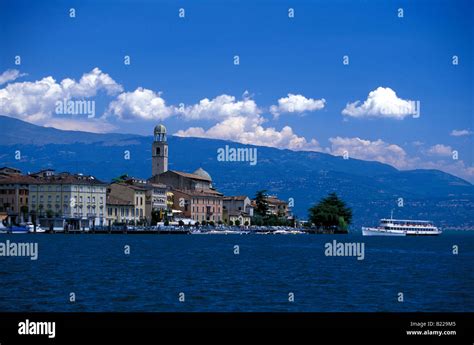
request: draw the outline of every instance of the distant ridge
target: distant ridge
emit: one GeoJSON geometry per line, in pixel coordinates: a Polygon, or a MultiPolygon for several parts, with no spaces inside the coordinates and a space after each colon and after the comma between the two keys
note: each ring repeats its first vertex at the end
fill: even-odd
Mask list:
{"type": "MultiPolygon", "coordinates": [[[[227,195],[248,195],[252,197],[257,190],[264,189],[284,199],[292,198],[295,204],[294,211],[300,217],[305,217],[309,206],[330,192],[335,191],[353,207],[355,225],[375,224],[379,218],[389,216],[391,210],[395,209],[394,216],[406,218],[413,217],[438,221],[440,225],[474,225],[472,217],[474,210],[474,186],[465,180],[438,170],[419,170],[400,171],[386,164],[355,159],[346,160],[326,153],[284,150],[267,147],[258,147],[258,162],[254,167],[244,162],[218,162],[217,150],[227,145],[234,147],[255,146],[226,141],[200,138],[188,138],[169,136],[169,169],[191,172],[201,167],[211,174],[215,186],[227,195]],[[403,207],[398,207],[398,199],[403,198],[403,207]]],[[[25,172],[38,170],[48,167],[61,171],[81,172],[94,175],[100,179],[107,181],[124,173],[143,178],[151,176],[151,145],[152,137],[127,134],[99,134],[75,131],[66,131],[38,126],[5,116],[0,116],[0,166],[10,166],[18,168],[25,172]],[[21,160],[15,160],[15,150],[21,150],[21,160]],[[130,151],[130,161],[124,158],[124,151],[130,151]]]]}

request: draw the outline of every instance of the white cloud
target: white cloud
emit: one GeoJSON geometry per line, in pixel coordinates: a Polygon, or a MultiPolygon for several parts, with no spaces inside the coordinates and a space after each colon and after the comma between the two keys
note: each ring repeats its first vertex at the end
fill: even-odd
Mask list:
{"type": "Polygon", "coordinates": [[[433,161],[426,161],[420,162],[415,166],[411,168],[424,169],[435,169],[440,170],[453,175],[474,183],[474,167],[465,165],[467,164],[462,160],[444,159],[433,161]]]}
{"type": "Polygon", "coordinates": [[[435,145],[430,147],[427,152],[430,155],[439,156],[443,156],[447,157],[452,155],[453,149],[449,146],[448,146],[441,144],[437,144],[435,145]]]}
{"type": "Polygon", "coordinates": [[[245,144],[250,144],[280,148],[285,148],[295,150],[304,150],[319,151],[321,149],[317,141],[313,139],[309,141],[302,137],[297,136],[289,126],[285,126],[280,132],[274,128],[265,128],[261,125],[264,119],[260,118],[247,118],[243,116],[237,116],[226,119],[207,130],[200,127],[193,127],[186,130],[180,130],[175,134],[179,136],[190,137],[199,137],[229,140],[245,144]]]}
{"type": "Polygon", "coordinates": [[[110,103],[107,111],[107,115],[116,115],[118,118],[123,119],[139,118],[147,120],[163,120],[171,116],[175,112],[175,108],[167,106],[165,100],[162,98],[160,93],[156,93],[151,90],[139,87],[134,91],[121,93],[115,100],[110,103]]]}
{"type": "Polygon", "coordinates": [[[109,75],[104,73],[99,68],[94,68],[92,71],[83,75],[79,82],[67,78],[57,83],[53,77],[49,76],[37,81],[31,82],[24,82],[10,83],[4,88],[0,90],[0,114],[7,115],[31,122],[41,124],[52,117],[55,109],[55,103],[64,99],[91,97],[96,95],[99,91],[104,90],[110,95],[122,91],[122,86],[116,83],[109,75]]]}
{"type": "MultiPolygon", "coordinates": [[[[465,161],[459,160],[447,159],[451,154],[452,149],[448,146],[442,145],[441,144],[432,146],[427,152],[442,159],[430,160],[422,159],[416,156],[409,156],[403,148],[395,144],[387,143],[380,139],[373,141],[362,139],[357,137],[353,138],[331,137],[329,140],[331,144],[331,148],[326,148],[325,152],[335,155],[341,155],[348,154],[350,158],[354,158],[371,161],[376,161],[388,164],[402,170],[419,169],[435,169],[443,171],[465,179],[471,182],[474,180],[474,167],[466,165],[465,161]]],[[[423,153],[422,148],[420,153],[423,153]]]]}
{"type": "Polygon", "coordinates": [[[325,104],[325,99],[317,99],[307,98],[300,94],[296,95],[289,93],[288,97],[280,98],[278,101],[278,105],[272,105],[270,108],[270,112],[276,117],[283,113],[296,113],[300,114],[304,112],[315,111],[324,108],[325,104]]]}
{"type": "Polygon", "coordinates": [[[261,112],[254,100],[251,99],[248,92],[246,90],[241,101],[236,101],[236,97],[224,94],[220,95],[211,100],[207,98],[203,99],[197,104],[180,109],[180,113],[188,120],[193,120],[212,119],[216,120],[239,116],[254,117],[258,117],[261,112]]]}
{"type": "Polygon", "coordinates": [[[207,130],[201,127],[192,127],[185,130],[178,131],[175,135],[189,137],[200,137],[227,140],[233,141],[245,144],[250,144],[297,150],[321,150],[318,142],[314,139],[308,141],[304,137],[300,137],[294,133],[291,127],[286,126],[279,130],[272,127],[264,127],[263,124],[267,121],[261,115],[262,111],[251,97],[247,90],[243,95],[242,100],[238,100],[233,96],[223,94],[211,100],[207,98],[202,100],[197,104],[180,109],[179,113],[186,119],[191,120],[214,120],[219,121],[207,130]]]}
{"type": "Polygon", "coordinates": [[[83,74],[78,84],[74,79],[67,78],[61,81],[61,85],[67,97],[91,97],[96,95],[99,90],[105,90],[108,95],[114,95],[123,91],[123,87],[112,79],[108,74],[104,73],[98,68],[96,67],[91,72],[83,74]]]}
{"type": "Polygon", "coordinates": [[[461,130],[452,130],[450,134],[452,136],[457,136],[455,137],[463,136],[467,136],[472,134],[472,131],[465,129],[461,130]]]}
{"type": "Polygon", "coordinates": [[[14,69],[11,69],[7,70],[1,74],[0,75],[0,85],[8,82],[13,81],[22,76],[27,75],[18,71],[19,70],[14,69]]]}
{"type": "Polygon", "coordinates": [[[349,138],[340,136],[328,138],[332,146],[326,151],[334,155],[342,156],[346,154],[351,158],[373,161],[376,161],[389,164],[398,168],[407,168],[409,164],[405,150],[398,145],[387,143],[380,139],[374,141],[366,140],[357,137],[349,138]]]}
{"type": "Polygon", "coordinates": [[[412,115],[419,115],[419,109],[416,102],[399,98],[396,94],[395,91],[390,88],[379,87],[375,90],[370,92],[367,98],[362,105],[359,101],[348,103],[341,113],[344,115],[361,118],[362,117],[370,117],[387,118],[402,119],[407,116],[412,115]]]}

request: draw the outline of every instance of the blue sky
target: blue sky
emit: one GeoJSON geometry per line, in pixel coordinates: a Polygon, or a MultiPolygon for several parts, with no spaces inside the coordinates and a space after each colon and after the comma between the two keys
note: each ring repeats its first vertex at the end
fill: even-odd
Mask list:
{"type": "Polygon", "coordinates": [[[473,155],[473,56],[474,26],[472,1],[292,1],[3,1],[0,5],[0,83],[0,113],[38,124],[62,128],[149,134],[155,123],[163,122],[171,133],[222,139],[300,150],[314,150],[391,164],[401,169],[438,168],[474,182],[473,155]],[[96,116],[92,119],[85,114],[58,114],[54,109],[54,101],[65,99],[76,100],[87,99],[95,102],[96,116]],[[406,106],[410,101],[420,101],[420,117],[414,116],[406,106]],[[67,78],[73,79],[73,87],[60,83],[67,78]],[[131,65],[124,65],[124,55],[130,56],[131,65]],[[185,18],[179,18],[179,8],[185,8],[185,18]],[[343,65],[343,55],[349,56],[349,65],[343,65]],[[15,65],[15,56],[21,56],[21,65],[15,65]],[[294,19],[288,16],[289,7],[294,9],[294,19]],[[346,105],[360,101],[344,113],[346,105]],[[70,7],[76,10],[75,18],[70,17],[70,7]],[[453,55],[458,56],[459,64],[453,65],[453,55]],[[240,60],[240,65],[233,64],[236,54],[240,60]],[[457,151],[457,159],[453,159],[453,151],[457,151]],[[398,16],[401,7],[404,18],[398,16]]]}

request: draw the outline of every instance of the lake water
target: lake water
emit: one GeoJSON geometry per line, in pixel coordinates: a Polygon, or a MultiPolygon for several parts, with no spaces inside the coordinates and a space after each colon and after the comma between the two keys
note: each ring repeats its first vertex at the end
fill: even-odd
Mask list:
{"type": "Polygon", "coordinates": [[[37,262],[25,257],[0,257],[0,311],[318,311],[474,311],[474,233],[462,232],[447,232],[438,237],[363,237],[359,234],[341,235],[64,235],[60,234],[0,235],[0,241],[37,242],[39,246],[39,256],[37,262]],[[325,244],[334,240],[341,242],[362,242],[365,246],[365,259],[360,261],[355,257],[325,257],[325,244]],[[452,255],[453,245],[459,245],[459,255],[452,255]],[[76,293],[75,303],[69,302],[70,292],[76,293]],[[130,246],[130,255],[124,253],[124,246],[130,246]],[[399,292],[403,293],[403,302],[398,302],[399,292]],[[184,293],[184,302],[179,301],[180,293],[184,293]],[[294,295],[294,302],[289,301],[290,292],[294,295]],[[236,244],[240,253],[234,254],[236,244]]]}

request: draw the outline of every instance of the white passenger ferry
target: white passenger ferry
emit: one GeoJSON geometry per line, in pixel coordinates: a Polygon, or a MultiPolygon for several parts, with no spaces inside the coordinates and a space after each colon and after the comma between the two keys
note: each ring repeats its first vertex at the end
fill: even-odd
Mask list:
{"type": "Polygon", "coordinates": [[[362,227],[362,232],[364,236],[419,236],[438,235],[443,232],[435,226],[432,221],[416,220],[400,220],[389,218],[391,219],[381,219],[378,227],[362,227]]]}

